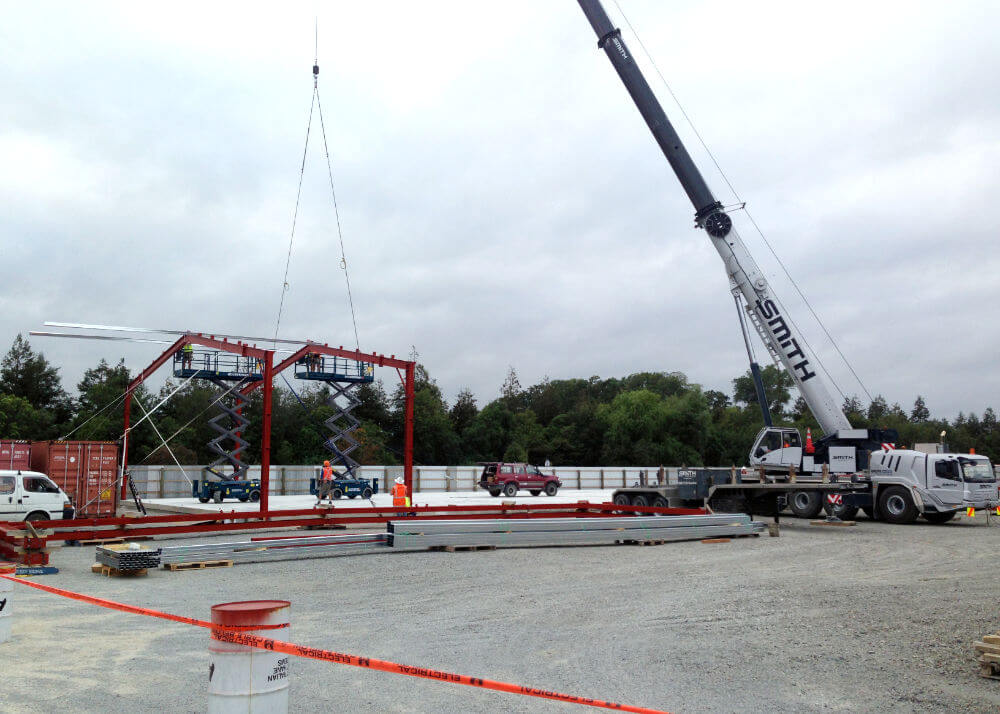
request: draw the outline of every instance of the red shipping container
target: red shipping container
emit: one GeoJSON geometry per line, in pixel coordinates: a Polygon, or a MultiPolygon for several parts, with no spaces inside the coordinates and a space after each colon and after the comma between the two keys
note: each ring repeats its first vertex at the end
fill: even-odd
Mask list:
{"type": "Polygon", "coordinates": [[[0,440],[0,469],[19,470],[29,470],[30,464],[31,442],[18,440],[0,440]]]}
{"type": "Polygon", "coordinates": [[[49,441],[31,443],[31,469],[44,473],[67,493],[73,501],[78,517],[92,517],[115,516],[118,499],[117,478],[118,474],[119,446],[116,442],[94,441],[49,441]]]}

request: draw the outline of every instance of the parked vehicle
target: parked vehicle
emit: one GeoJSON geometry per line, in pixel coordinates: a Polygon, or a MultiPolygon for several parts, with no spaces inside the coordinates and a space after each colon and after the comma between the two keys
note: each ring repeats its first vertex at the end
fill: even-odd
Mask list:
{"type": "Polygon", "coordinates": [[[69,496],[44,474],[32,471],[10,470],[0,470],[0,521],[37,521],[73,518],[75,512],[69,496]]]}
{"type": "Polygon", "coordinates": [[[242,502],[250,501],[255,502],[260,501],[261,483],[259,479],[242,479],[208,480],[202,481],[195,479],[192,484],[192,494],[202,503],[206,503],[212,500],[216,503],[220,503],[227,497],[236,498],[242,502]]]}
{"type": "MultiPolygon", "coordinates": [[[[330,494],[330,498],[339,499],[344,496],[352,500],[359,496],[366,500],[378,493],[378,479],[352,478],[344,476],[339,478],[334,478],[330,494]]],[[[318,496],[321,481],[314,479],[310,479],[310,494],[318,496]]]]}
{"type": "Polygon", "coordinates": [[[514,497],[520,489],[526,489],[534,496],[538,496],[543,492],[549,496],[554,496],[562,485],[561,481],[553,475],[544,474],[537,466],[523,463],[480,462],[484,467],[479,483],[480,487],[488,491],[492,497],[498,497],[502,492],[504,496],[514,497]]]}

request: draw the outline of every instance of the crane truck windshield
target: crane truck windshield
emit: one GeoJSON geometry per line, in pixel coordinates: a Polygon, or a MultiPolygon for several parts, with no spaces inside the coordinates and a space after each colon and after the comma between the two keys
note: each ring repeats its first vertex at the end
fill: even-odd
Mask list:
{"type": "Polygon", "coordinates": [[[974,460],[961,458],[960,461],[962,465],[963,479],[966,482],[990,483],[995,481],[996,477],[991,463],[986,460],[974,460]]]}

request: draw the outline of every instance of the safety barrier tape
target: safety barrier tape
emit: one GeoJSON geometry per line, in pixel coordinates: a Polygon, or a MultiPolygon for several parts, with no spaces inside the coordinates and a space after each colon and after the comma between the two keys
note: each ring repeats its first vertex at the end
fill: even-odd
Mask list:
{"type": "Polygon", "coordinates": [[[153,617],[210,629],[212,638],[221,641],[264,649],[296,656],[415,677],[576,704],[639,714],[670,714],[664,711],[566,694],[499,681],[479,678],[427,668],[416,667],[379,659],[363,657],[310,647],[250,634],[247,630],[277,629],[288,624],[239,627],[217,625],[210,622],[116,602],[6,575],[0,577],[40,590],[83,602],[128,613],[153,617]]]}

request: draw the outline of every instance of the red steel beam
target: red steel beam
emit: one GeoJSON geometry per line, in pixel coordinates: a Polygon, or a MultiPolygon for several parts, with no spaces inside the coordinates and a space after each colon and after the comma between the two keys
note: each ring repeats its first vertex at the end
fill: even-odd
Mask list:
{"type": "Polygon", "coordinates": [[[272,366],[273,352],[266,350],[264,362],[263,379],[264,384],[263,393],[263,416],[261,454],[261,490],[259,504],[259,512],[263,514],[268,512],[269,496],[270,441],[271,442],[273,378],[272,366]]]}
{"type": "Polygon", "coordinates": [[[404,445],[404,484],[406,493],[410,498],[412,503],[413,495],[412,480],[413,458],[413,430],[415,378],[415,362],[408,362],[406,366],[405,393],[404,445]]]}

